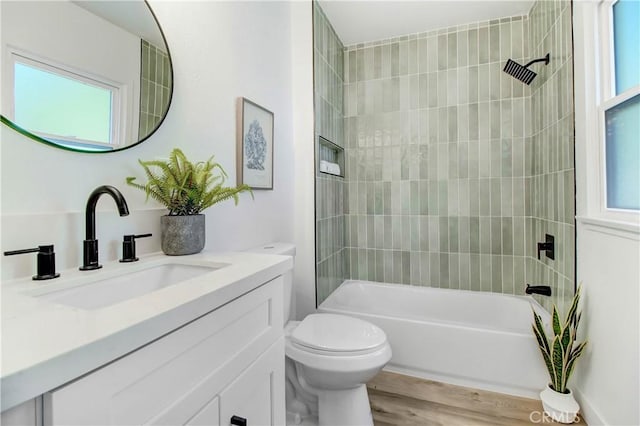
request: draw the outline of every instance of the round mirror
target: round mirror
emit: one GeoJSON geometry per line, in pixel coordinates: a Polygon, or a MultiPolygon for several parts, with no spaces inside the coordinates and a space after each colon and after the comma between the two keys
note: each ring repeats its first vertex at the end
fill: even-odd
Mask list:
{"type": "Polygon", "coordinates": [[[173,85],[173,71],[166,40],[152,11],[145,0],[114,1],[110,0],[64,1],[1,1],[2,87],[2,123],[35,140],[69,150],[96,153],[111,152],[129,148],[145,140],[161,125],[171,102],[173,85]]]}

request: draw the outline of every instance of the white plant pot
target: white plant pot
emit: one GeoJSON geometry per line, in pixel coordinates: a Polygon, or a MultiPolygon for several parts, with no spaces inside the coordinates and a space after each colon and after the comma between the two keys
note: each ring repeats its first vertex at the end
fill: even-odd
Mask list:
{"type": "Polygon", "coordinates": [[[548,385],[540,394],[540,396],[544,410],[554,421],[566,424],[574,423],[578,419],[577,414],[579,410],[579,406],[570,389],[567,394],[560,393],[555,391],[548,385]]]}

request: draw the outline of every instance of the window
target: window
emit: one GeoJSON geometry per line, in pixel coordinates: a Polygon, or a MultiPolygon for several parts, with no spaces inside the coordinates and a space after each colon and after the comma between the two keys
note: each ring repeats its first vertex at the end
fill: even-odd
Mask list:
{"type": "Polygon", "coordinates": [[[640,45],[640,2],[636,0],[618,0],[614,2],[603,2],[602,25],[603,42],[601,51],[603,80],[600,109],[603,143],[604,209],[608,211],[640,211],[640,55],[638,50],[640,45]]]}
{"type": "Polygon", "coordinates": [[[113,85],[62,67],[30,58],[14,52],[12,56],[13,60],[13,121],[21,127],[41,137],[69,147],[80,147],[97,150],[111,150],[118,144],[118,109],[119,89],[113,85]]]}

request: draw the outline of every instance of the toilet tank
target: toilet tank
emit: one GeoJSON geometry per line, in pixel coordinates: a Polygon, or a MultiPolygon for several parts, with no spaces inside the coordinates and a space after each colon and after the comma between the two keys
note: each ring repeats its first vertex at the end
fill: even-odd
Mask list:
{"type": "MultiPolygon", "coordinates": [[[[259,253],[291,256],[295,258],[296,248],[294,244],[281,242],[274,242],[255,247],[246,251],[254,253],[259,253]]],[[[284,311],[283,320],[284,320],[284,325],[292,318],[292,306],[294,306],[293,293],[293,271],[291,270],[283,275],[284,283],[283,307],[284,311]]]]}

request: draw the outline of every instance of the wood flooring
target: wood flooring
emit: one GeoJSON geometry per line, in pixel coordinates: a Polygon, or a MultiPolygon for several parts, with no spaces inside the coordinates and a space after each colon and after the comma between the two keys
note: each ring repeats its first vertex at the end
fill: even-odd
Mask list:
{"type": "MultiPolygon", "coordinates": [[[[436,382],[389,372],[383,371],[368,384],[369,397],[375,426],[399,425],[404,426],[513,426],[537,424],[548,425],[557,423],[541,420],[542,406],[539,400],[530,399],[436,382]]],[[[586,425],[582,419],[578,425],[586,425]]]]}

